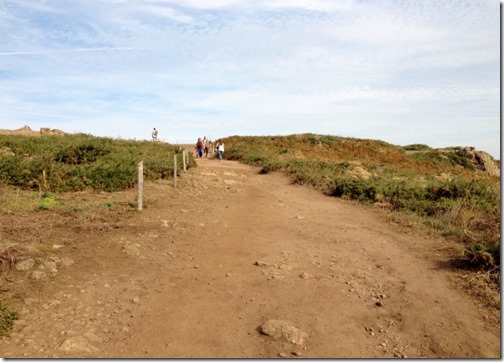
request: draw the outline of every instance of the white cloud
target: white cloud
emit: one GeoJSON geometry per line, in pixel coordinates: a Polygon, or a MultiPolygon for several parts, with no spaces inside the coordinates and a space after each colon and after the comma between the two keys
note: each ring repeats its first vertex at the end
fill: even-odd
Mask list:
{"type": "Polygon", "coordinates": [[[179,22],[190,23],[195,20],[192,17],[175,10],[162,2],[156,1],[144,1],[144,2],[131,3],[128,7],[129,12],[131,13],[130,16],[134,16],[140,13],[144,13],[148,16],[155,17],[162,17],[171,20],[179,22]]]}
{"type": "Polygon", "coordinates": [[[33,123],[48,126],[108,135],[107,121],[126,137],[142,133],[147,122],[156,123],[167,134],[192,139],[192,132],[212,133],[212,126],[223,136],[229,133],[335,132],[356,137],[391,137],[391,126],[398,144],[417,135],[428,139],[428,129],[436,127],[443,130],[430,137],[437,142],[462,140],[495,148],[488,133],[499,134],[499,9],[495,1],[433,0],[418,1],[366,0],[331,1],[313,0],[270,1],[232,0],[76,0],[72,1],[6,0],[0,4],[0,119],[10,122],[33,123]],[[474,120],[477,116],[485,118],[485,129],[478,130],[474,120]],[[460,130],[470,127],[469,135],[460,130]],[[454,128],[453,119],[461,123],[454,128]]]}
{"type": "Polygon", "coordinates": [[[356,2],[352,0],[328,1],[329,0],[292,0],[288,1],[280,0],[270,0],[262,2],[264,6],[279,9],[302,9],[314,11],[328,12],[339,11],[348,11],[352,9],[352,7],[356,5],[356,2]]]}
{"type": "Polygon", "coordinates": [[[25,11],[31,13],[37,12],[40,13],[57,13],[62,14],[64,11],[60,9],[56,6],[54,6],[45,1],[18,0],[13,1],[11,0],[4,0],[4,5],[7,10],[3,10],[7,12],[9,7],[21,8],[25,11]]]}

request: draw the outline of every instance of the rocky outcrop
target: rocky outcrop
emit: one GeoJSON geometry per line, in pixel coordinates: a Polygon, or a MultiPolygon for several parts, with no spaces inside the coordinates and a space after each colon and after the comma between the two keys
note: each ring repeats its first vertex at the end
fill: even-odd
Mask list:
{"type": "Polygon", "coordinates": [[[464,147],[457,150],[456,153],[460,156],[465,157],[468,159],[480,170],[491,176],[500,176],[500,169],[496,161],[487,153],[482,151],[478,151],[471,147],[464,147]]]}

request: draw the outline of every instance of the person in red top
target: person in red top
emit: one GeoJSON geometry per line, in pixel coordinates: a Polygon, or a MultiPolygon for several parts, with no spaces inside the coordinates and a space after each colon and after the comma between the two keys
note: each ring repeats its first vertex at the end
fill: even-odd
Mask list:
{"type": "Polygon", "coordinates": [[[198,138],[198,140],[196,144],[197,154],[201,159],[203,154],[204,148],[204,144],[201,139],[202,138],[198,138]]]}

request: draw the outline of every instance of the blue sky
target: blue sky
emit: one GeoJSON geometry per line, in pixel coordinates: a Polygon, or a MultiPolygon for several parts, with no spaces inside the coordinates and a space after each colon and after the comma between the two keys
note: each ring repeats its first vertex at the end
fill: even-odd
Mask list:
{"type": "Polygon", "coordinates": [[[205,134],[213,139],[234,135],[285,135],[297,133],[313,133],[382,140],[398,145],[422,143],[435,147],[473,146],[500,159],[500,2],[496,0],[119,0],[1,0],[0,5],[0,128],[17,129],[27,124],[34,130],[45,127],[117,138],[149,139],[153,127],[159,129],[159,139],[172,143],[192,142],[205,134]]]}

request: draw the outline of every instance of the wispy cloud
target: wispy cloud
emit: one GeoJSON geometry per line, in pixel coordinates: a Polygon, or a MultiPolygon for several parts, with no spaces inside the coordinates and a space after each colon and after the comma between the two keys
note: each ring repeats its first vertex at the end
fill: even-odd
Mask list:
{"type": "Polygon", "coordinates": [[[328,1],[322,0],[137,0],[75,0],[70,3],[65,0],[4,0],[0,4],[0,115],[3,127],[15,128],[27,123],[35,127],[58,127],[69,131],[78,130],[99,135],[136,137],[155,123],[163,134],[189,139],[201,134],[260,133],[288,134],[300,131],[326,132],[357,137],[384,138],[399,143],[410,142],[417,134],[423,143],[441,145],[466,143],[498,155],[500,143],[499,34],[499,4],[492,0],[427,0],[423,1],[363,0],[328,1]],[[428,129],[437,129],[429,138],[428,129]]]}

